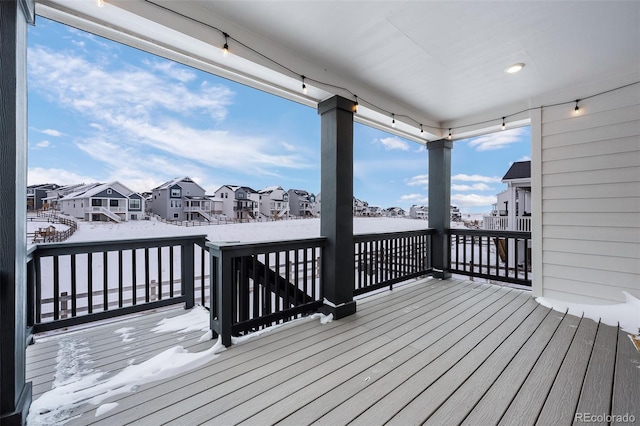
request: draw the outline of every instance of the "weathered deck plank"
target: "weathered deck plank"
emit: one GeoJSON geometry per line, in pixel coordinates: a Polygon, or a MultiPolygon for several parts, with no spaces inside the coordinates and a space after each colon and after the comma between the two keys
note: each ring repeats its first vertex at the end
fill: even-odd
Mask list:
{"type": "Polygon", "coordinates": [[[628,419],[632,416],[636,422],[640,422],[640,353],[635,348],[629,337],[625,332],[619,331],[618,338],[616,362],[613,390],[611,409],[612,420],[610,424],[615,425],[630,424],[628,419]]]}
{"type": "Polygon", "coordinates": [[[571,424],[574,420],[574,416],[590,358],[592,353],[598,325],[592,320],[583,318],[580,323],[575,336],[557,375],[537,420],[538,424],[571,424]]]}
{"type": "MultiPolygon", "coordinates": [[[[208,397],[214,399],[243,388],[244,379],[234,380],[238,377],[246,377],[247,373],[254,372],[259,375],[287,369],[290,364],[304,360],[324,345],[332,345],[345,344],[358,333],[365,333],[371,326],[377,335],[381,332],[380,327],[394,327],[393,319],[398,308],[413,306],[424,299],[424,310],[431,308],[436,309],[443,303],[455,298],[464,299],[464,292],[468,285],[458,286],[444,285],[431,288],[416,293],[409,288],[408,297],[391,298],[397,303],[391,303],[384,298],[373,299],[370,304],[356,314],[347,318],[340,323],[332,322],[311,333],[307,337],[298,339],[284,348],[280,341],[268,348],[270,352],[263,353],[253,350],[244,357],[237,354],[245,345],[233,346],[234,356],[227,359],[228,352],[222,353],[219,362],[197,372],[193,372],[171,382],[172,389],[157,385],[148,398],[166,409],[158,410],[156,407],[132,404],[125,418],[129,419],[128,414],[133,419],[148,415],[147,421],[152,422],[154,418],[165,420],[175,418],[177,410],[171,407],[193,393],[198,395],[209,392],[208,397]],[[203,374],[210,378],[205,383],[201,379],[203,374]],[[365,323],[367,327],[358,327],[365,323]]],[[[423,311],[417,310],[412,314],[418,318],[423,311]]],[[[142,397],[147,398],[147,392],[139,392],[142,397]]],[[[330,348],[330,350],[338,351],[342,348],[330,348]]],[[[196,402],[190,401],[192,405],[196,402]]]]}
{"type": "Polygon", "coordinates": [[[570,315],[565,315],[556,333],[535,364],[522,386],[518,391],[506,412],[500,421],[499,425],[519,426],[535,424],[539,414],[575,335],[581,319],[570,315]]]}
{"type": "Polygon", "coordinates": [[[550,310],[531,300],[527,303],[536,305],[535,310],[519,326],[487,359],[478,369],[471,374],[464,383],[455,390],[437,410],[433,415],[428,418],[425,424],[430,425],[455,424],[461,423],[509,364],[519,351],[523,350],[525,345],[537,338],[534,334],[540,327],[545,328],[541,324],[546,320],[550,310]]]}
{"type": "MultiPolygon", "coordinates": [[[[575,413],[610,413],[611,403],[611,398],[603,398],[603,395],[611,395],[612,391],[618,332],[618,328],[599,323],[598,332],[594,343],[593,352],[590,359],[577,408],[575,413]]],[[[602,422],[593,422],[594,425],[608,425],[604,418],[602,422]]],[[[578,424],[575,419],[574,415],[574,424],[578,424]]]]}
{"type": "MultiPolygon", "coordinates": [[[[324,325],[309,319],[284,326],[227,349],[204,366],[172,378],[142,385],[134,392],[113,396],[102,403],[116,402],[118,406],[96,418],[97,405],[86,404],[72,408],[68,425],[161,424],[281,424],[286,425],[389,424],[532,424],[571,423],[575,412],[629,414],[639,418],[637,402],[640,398],[640,357],[625,334],[611,327],[555,312],[537,304],[525,291],[467,281],[429,279],[359,300],[357,314],[324,325]]],[[[94,368],[108,377],[124,369],[134,356],[136,364],[178,344],[195,353],[212,347],[213,341],[198,342],[202,331],[183,334],[150,332],[163,317],[185,313],[176,309],[104,325],[78,333],[49,337],[28,349],[28,373],[42,392],[51,386],[53,375],[60,366],[56,358],[60,341],[85,341],[94,368]],[[114,331],[125,326],[134,327],[134,342],[126,342],[114,331]]]]}

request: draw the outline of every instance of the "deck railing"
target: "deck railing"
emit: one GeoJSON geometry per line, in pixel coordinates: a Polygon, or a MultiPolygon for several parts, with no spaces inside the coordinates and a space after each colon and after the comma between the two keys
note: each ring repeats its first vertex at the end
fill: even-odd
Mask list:
{"type": "Polygon", "coordinates": [[[222,337],[223,343],[227,346],[231,344],[231,336],[239,336],[275,324],[285,322],[316,311],[323,303],[321,276],[322,251],[325,245],[325,237],[299,240],[258,243],[207,243],[211,260],[211,329],[222,337]]]}
{"type": "Polygon", "coordinates": [[[392,288],[394,284],[421,276],[429,275],[433,272],[431,264],[431,235],[435,232],[431,228],[426,230],[358,235],[354,235],[355,251],[355,287],[354,296],[386,287],[392,288]]]}
{"type": "Polygon", "coordinates": [[[156,238],[78,243],[50,244],[30,247],[28,257],[28,325],[33,327],[33,332],[46,331],[180,303],[184,303],[188,309],[196,302],[207,305],[206,289],[209,285],[208,268],[208,258],[205,254],[205,236],[188,236],[186,237],[156,238]]]}
{"type": "Polygon", "coordinates": [[[449,238],[450,266],[448,271],[452,273],[498,281],[531,286],[531,232],[451,229],[447,231],[449,238]]]}

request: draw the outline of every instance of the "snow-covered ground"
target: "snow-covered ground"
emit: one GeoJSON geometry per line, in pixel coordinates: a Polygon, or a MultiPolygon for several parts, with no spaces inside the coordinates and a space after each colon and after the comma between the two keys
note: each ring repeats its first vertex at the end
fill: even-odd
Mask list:
{"type": "MultiPolygon", "coordinates": [[[[96,241],[189,235],[207,235],[208,239],[215,242],[230,241],[251,242],[320,237],[320,219],[283,220],[279,221],[229,224],[188,227],[167,224],[153,220],[131,221],[118,223],[108,222],[79,222],[78,230],[66,241],[71,242],[96,241]]],[[[398,218],[360,218],[354,218],[354,233],[359,234],[403,231],[424,229],[428,227],[427,221],[398,218]]]]}

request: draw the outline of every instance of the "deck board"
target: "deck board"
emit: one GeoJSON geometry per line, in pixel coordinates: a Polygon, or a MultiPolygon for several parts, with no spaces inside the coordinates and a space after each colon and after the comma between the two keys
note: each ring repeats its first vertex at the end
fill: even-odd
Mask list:
{"type": "MultiPolygon", "coordinates": [[[[96,417],[97,405],[81,404],[69,411],[69,425],[160,424],[330,425],[343,424],[456,424],[530,424],[571,423],[575,411],[596,412],[612,408],[614,413],[635,412],[640,395],[640,357],[626,334],[611,327],[556,312],[537,304],[527,291],[455,279],[445,280],[427,279],[358,300],[357,314],[322,325],[318,320],[304,319],[273,330],[227,349],[203,366],[174,377],[142,385],[133,392],[113,396],[103,401],[117,403],[115,408],[96,417]]],[[[60,346],[81,345],[91,362],[88,366],[110,378],[135,360],[136,364],[178,344],[193,352],[205,351],[215,342],[198,340],[204,331],[180,334],[150,332],[162,318],[186,313],[181,308],[152,313],[74,332],[39,338],[27,351],[28,377],[36,384],[38,395],[50,388],[62,361],[56,360],[60,346]],[[134,326],[132,342],[124,342],[117,329],[134,326]]]]}
{"type": "Polygon", "coordinates": [[[629,337],[625,332],[619,331],[617,346],[616,365],[615,370],[611,414],[615,416],[611,423],[612,425],[625,424],[629,423],[624,416],[633,416],[636,422],[640,422],[640,353],[635,348],[629,337]]]}
{"type": "MultiPolygon", "coordinates": [[[[611,403],[611,399],[601,397],[604,395],[612,395],[613,380],[618,332],[618,328],[599,323],[598,330],[594,344],[593,351],[590,358],[581,392],[580,398],[576,409],[576,413],[585,413],[589,412],[598,413],[610,413],[611,403]]],[[[603,420],[602,422],[592,422],[596,425],[606,425],[609,423],[603,420]]]]}

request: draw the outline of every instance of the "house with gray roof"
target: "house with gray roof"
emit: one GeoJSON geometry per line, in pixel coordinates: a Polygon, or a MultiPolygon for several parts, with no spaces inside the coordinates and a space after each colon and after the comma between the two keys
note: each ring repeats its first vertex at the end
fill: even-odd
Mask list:
{"type": "Polygon", "coordinates": [[[183,221],[210,221],[214,220],[214,216],[221,213],[220,203],[216,203],[213,199],[205,194],[205,189],[188,177],[179,177],[164,183],[152,190],[149,199],[150,203],[149,208],[150,212],[168,220],[183,221]]]}
{"type": "Polygon", "coordinates": [[[94,183],[75,187],[74,191],[62,196],[56,201],[61,213],[87,221],[111,221],[118,222],[130,220],[138,220],[144,218],[144,200],[142,196],[118,182],[114,181],[110,183],[94,183]]]}

